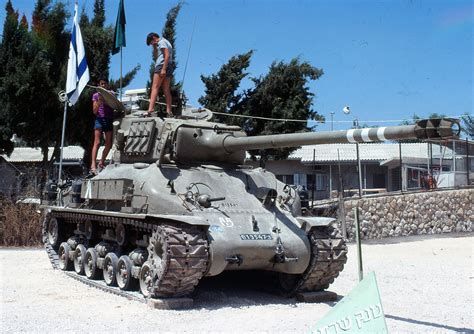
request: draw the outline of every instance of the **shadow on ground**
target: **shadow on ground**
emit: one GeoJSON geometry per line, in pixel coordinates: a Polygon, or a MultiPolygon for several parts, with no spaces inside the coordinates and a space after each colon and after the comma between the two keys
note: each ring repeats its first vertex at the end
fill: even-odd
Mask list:
{"type": "Polygon", "coordinates": [[[402,317],[391,315],[386,314],[385,317],[393,320],[405,322],[419,325],[426,326],[434,327],[439,329],[448,330],[461,333],[474,333],[474,329],[470,328],[460,327],[456,327],[443,324],[436,323],[424,321],[403,317],[402,317]]]}
{"type": "MultiPolygon", "coordinates": [[[[247,306],[266,305],[287,305],[296,307],[299,302],[293,297],[288,297],[281,294],[276,286],[276,282],[271,276],[264,272],[252,271],[229,271],[213,277],[207,277],[201,280],[194,293],[194,308],[214,309],[225,308],[238,308],[247,306]]],[[[327,302],[326,304],[333,307],[337,302],[327,302]]],[[[343,299],[340,295],[338,300],[343,299]]]]}

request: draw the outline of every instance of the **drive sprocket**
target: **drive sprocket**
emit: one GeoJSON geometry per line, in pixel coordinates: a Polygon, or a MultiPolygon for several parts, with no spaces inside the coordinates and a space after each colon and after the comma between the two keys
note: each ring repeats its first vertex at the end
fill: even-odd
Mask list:
{"type": "Polygon", "coordinates": [[[148,246],[149,256],[149,261],[151,261],[152,267],[153,282],[151,295],[155,297],[178,297],[190,294],[208,269],[209,257],[209,249],[205,231],[193,226],[164,224],[153,226],[152,233],[148,246]]]}

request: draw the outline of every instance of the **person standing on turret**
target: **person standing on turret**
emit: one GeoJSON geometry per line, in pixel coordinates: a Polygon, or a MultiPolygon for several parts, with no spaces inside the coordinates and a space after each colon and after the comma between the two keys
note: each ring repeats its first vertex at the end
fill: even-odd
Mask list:
{"type": "Polygon", "coordinates": [[[149,116],[154,110],[155,102],[160,88],[162,85],[166,101],[166,110],[168,117],[174,117],[171,109],[172,101],[170,86],[172,71],[171,65],[173,64],[172,53],[172,46],[170,42],[156,33],[152,32],[147,35],[146,42],[147,45],[152,45],[153,49],[153,55],[156,60],[153,78],[150,100],[148,111],[149,116]]]}

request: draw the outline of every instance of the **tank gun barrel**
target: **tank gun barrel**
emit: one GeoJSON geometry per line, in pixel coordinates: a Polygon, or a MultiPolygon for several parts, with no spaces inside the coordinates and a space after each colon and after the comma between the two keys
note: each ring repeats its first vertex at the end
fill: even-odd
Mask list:
{"type": "Polygon", "coordinates": [[[305,145],[344,143],[353,143],[376,142],[390,140],[417,139],[444,139],[455,138],[460,134],[459,121],[455,119],[445,118],[440,119],[431,119],[421,120],[412,125],[393,126],[372,128],[357,129],[353,129],[345,131],[333,131],[301,133],[283,134],[259,136],[247,137],[241,137],[227,136],[224,140],[223,145],[225,150],[230,153],[242,150],[265,149],[272,148],[295,147],[305,145]]]}

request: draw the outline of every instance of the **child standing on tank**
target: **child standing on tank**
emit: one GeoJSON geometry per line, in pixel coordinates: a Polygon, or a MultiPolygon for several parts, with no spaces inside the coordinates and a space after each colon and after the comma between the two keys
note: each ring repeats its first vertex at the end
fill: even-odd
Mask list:
{"type": "MultiPolygon", "coordinates": [[[[97,167],[96,163],[98,151],[103,134],[105,137],[105,146],[98,166],[100,170],[105,167],[105,160],[112,146],[113,113],[113,109],[107,105],[99,92],[94,93],[92,98],[93,104],[93,112],[96,117],[94,128],[94,142],[92,150],[91,167],[91,174],[97,174],[97,167]]],[[[108,80],[102,76],[99,80],[99,87],[106,89],[108,89],[108,80]]]]}
{"type": "Polygon", "coordinates": [[[152,45],[153,49],[153,55],[156,59],[149,105],[148,114],[149,116],[154,110],[155,102],[160,88],[162,85],[166,103],[166,110],[168,117],[173,117],[172,108],[172,98],[170,89],[170,85],[172,73],[173,59],[172,50],[172,46],[170,42],[156,33],[152,32],[147,35],[146,42],[147,45],[152,45]]]}

